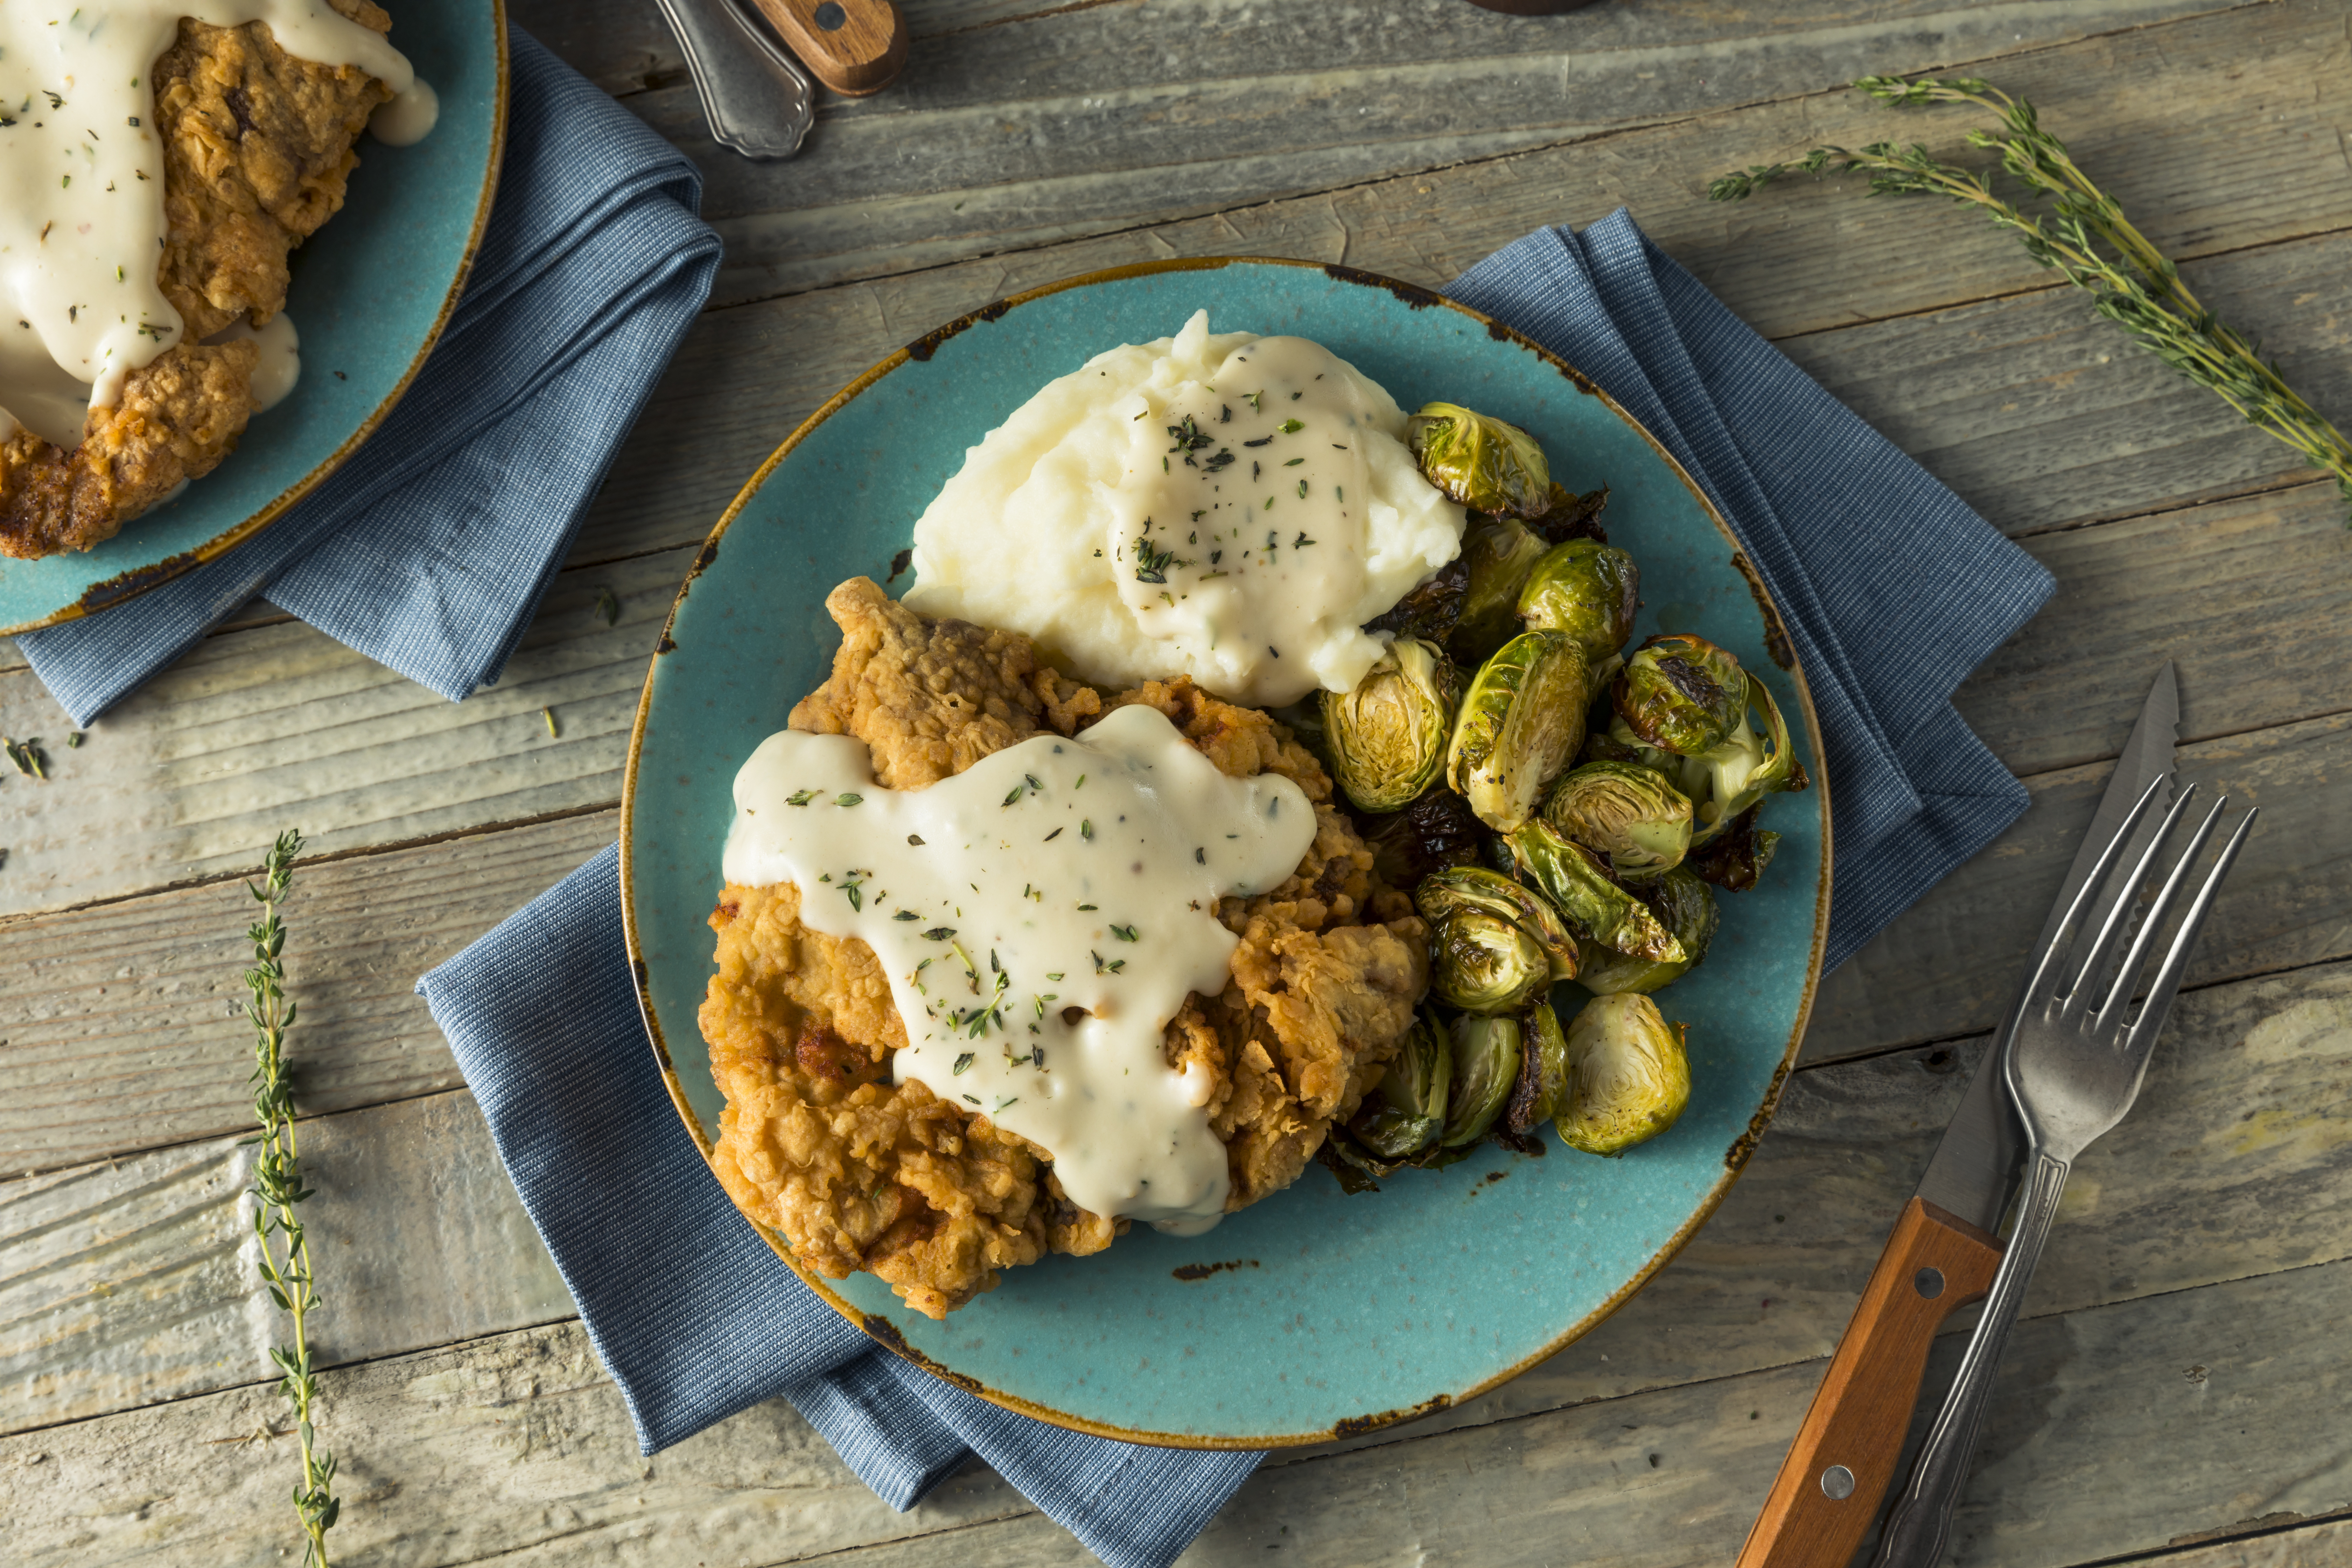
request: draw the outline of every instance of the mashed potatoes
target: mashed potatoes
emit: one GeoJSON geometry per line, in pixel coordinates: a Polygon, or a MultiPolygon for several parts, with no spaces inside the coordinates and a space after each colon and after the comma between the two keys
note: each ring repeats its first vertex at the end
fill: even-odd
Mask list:
{"type": "Polygon", "coordinates": [[[908,605],[926,615],[1023,632],[1083,680],[1115,687],[1182,675],[1238,703],[1279,707],[1320,688],[1349,690],[1381,653],[1381,641],[1359,629],[1459,552],[1465,514],[1423,478],[1404,443],[1405,416],[1387,392],[1320,345],[1301,338],[1211,333],[1202,310],[1174,338],[1112,349],[1042,389],[976,447],[916,524],[908,605]]]}

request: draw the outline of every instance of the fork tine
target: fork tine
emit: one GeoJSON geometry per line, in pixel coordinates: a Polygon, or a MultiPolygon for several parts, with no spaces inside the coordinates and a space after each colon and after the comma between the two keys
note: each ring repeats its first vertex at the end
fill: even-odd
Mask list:
{"type": "MultiPolygon", "coordinates": [[[[2193,783],[2185,785],[2119,888],[2116,899],[2086,952],[2080,937],[2068,955],[2071,967],[2075,952],[2084,953],[2081,964],[2074,968],[2074,979],[2066,986],[2061,1016],[2070,1020],[2080,1016],[2095,999],[2097,979],[2132,920],[2154,864],[2198,788],[2193,783]]],[[[2128,830],[2116,841],[2119,848],[2128,837],[2128,830]]],[[[2093,881],[2105,881],[2103,872],[2095,872],[2093,881]]]]}
{"type": "Polygon", "coordinates": [[[2155,799],[2171,775],[2168,773],[2152,781],[2130,809],[2088,873],[2057,925],[2049,944],[2041,954],[2019,1003],[2021,1009],[2031,998],[2044,995],[2044,984],[2059,967],[2063,956],[2070,951],[2067,933],[2094,904],[2114,864],[2155,799]]]}
{"type": "Polygon", "coordinates": [[[2211,837],[2229,796],[2220,797],[2192,835],[2189,842],[2165,880],[2091,1026],[2094,1032],[2104,1031],[2123,1015],[2130,1003],[2147,957],[2187,880],[2192,867],[2211,837]]]}
{"type": "Polygon", "coordinates": [[[2147,1000],[2123,1043],[2125,1050],[2138,1055],[2142,1071],[2165,1023],[2202,924],[2258,816],[2259,807],[2250,808],[2221,851],[2212,868],[2184,917],[2179,932],[2160,966],[2147,1000]]]}

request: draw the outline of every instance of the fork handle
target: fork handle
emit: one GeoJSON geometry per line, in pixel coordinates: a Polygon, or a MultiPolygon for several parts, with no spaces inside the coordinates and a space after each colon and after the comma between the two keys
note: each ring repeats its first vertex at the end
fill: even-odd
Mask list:
{"type": "Polygon", "coordinates": [[[1856,1552],[1893,1479],[1937,1329],[1955,1310],[1983,1298],[2001,1258],[1996,1237],[1916,1195],[1905,1205],[1738,1563],[1738,1568],[1845,1568],[1856,1552]]]}
{"type": "Polygon", "coordinates": [[[1883,1533],[1873,1568],[1936,1568],[1946,1553],[1955,1506],[1965,1483],[2005,1345],[2055,1215],[2072,1163],[2042,1149],[2032,1154],[2015,1223],[1983,1312],[1972,1333],[1951,1389],[1883,1533]]]}

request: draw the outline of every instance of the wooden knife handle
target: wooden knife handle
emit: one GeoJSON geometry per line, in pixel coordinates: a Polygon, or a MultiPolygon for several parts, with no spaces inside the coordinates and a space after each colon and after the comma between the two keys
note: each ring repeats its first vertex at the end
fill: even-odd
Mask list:
{"type": "Polygon", "coordinates": [[[1902,1212],[1738,1562],[1738,1568],[1846,1568],[1864,1538],[1893,1479],[1915,1410],[1931,1343],[1939,1325],[1954,1310],[1985,1298],[2002,1256],[1999,1238],[1914,1195],[1902,1212]]]}
{"type": "Polygon", "coordinates": [[[865,96],[879,91],[898,76],[907,56],[909,36],[902,16],[891,0],[753,0],[809,71],[832,90],[848,96],[865,96]]]}

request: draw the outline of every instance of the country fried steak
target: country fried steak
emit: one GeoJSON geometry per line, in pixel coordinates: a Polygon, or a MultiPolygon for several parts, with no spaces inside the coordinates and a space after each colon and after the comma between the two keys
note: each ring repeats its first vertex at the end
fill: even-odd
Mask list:
{"type": "MultiPolygon", "coordinates": [[[[187,481],[206,475],[231,452],[255,408],[251,387],[258,353],[251,342],[202,342],[241,320],[261,327],[285,307],[289,253],[341,207],[357,138],[391,89],[356,68],[321,66],[287,55],[259,21],[223,30],[184,17],[176,42],[154,65],[153,81],[168,230],[160,265],[161,289],[186,323],[181,342],[130,377],[119,407],[91,409],[79,447],[63,450],[23,427],[0,443],[0,553],[25,560],[94,547],[187,481]]],[[[390,31],[390,16],[369,0],[330,0],[341,14],[381,34],[390,31]]]]}
{"type": "MultiPolygon", "coordinates": [[[[1332,802],[1332,784],[1316,758],[1267,714],[1219,702],[1182,678],[1107,697],[1053,670],[1024,636],[916,615],[862,577],[837,587],[826,603],[844,637],[829,679],[792,711],[795,731],[856,737],[870,748],[877,782],[893,789],[921,789],[1038,733],[1075,734],[1121,705],[1149,703],[1228,776],[1278,773],[1298,784],[1318,813],[1317,837],[1289,880],[1258,898],[1222,900],[1217,917],[1241,939],[1223,993],[1191,996],[1165,1031],[1163,1051],[1171,1068],[1197,1063],[1210,1074],[1211,1129],[1226,1147],[1234,1210],[1290,1184],[1314,1156],[1332,1122],[1350,1115],[1398,1047],[1426,984],[1425,932],[1407,897],[1374,876],[1371,853],[1332,802]]],[[[834,1279],[862,1269],[883,1279],[913,1308],[937,1319],[997,1284],[1001,1270],[1059,1251],[1082,1256],[1108,1247],[1126,1223],[1076,1207],[1061,1191],[1047,1152],[914,1082],[893,1084],[889,1060],[907,1037],[872,950],[804,928],[796,888],[728,885],[712,916],[719,964],[698,1017],[727,1101],[712,1168],[740,1208],[782,1237],[803,1266],[834,1279]]]]}

